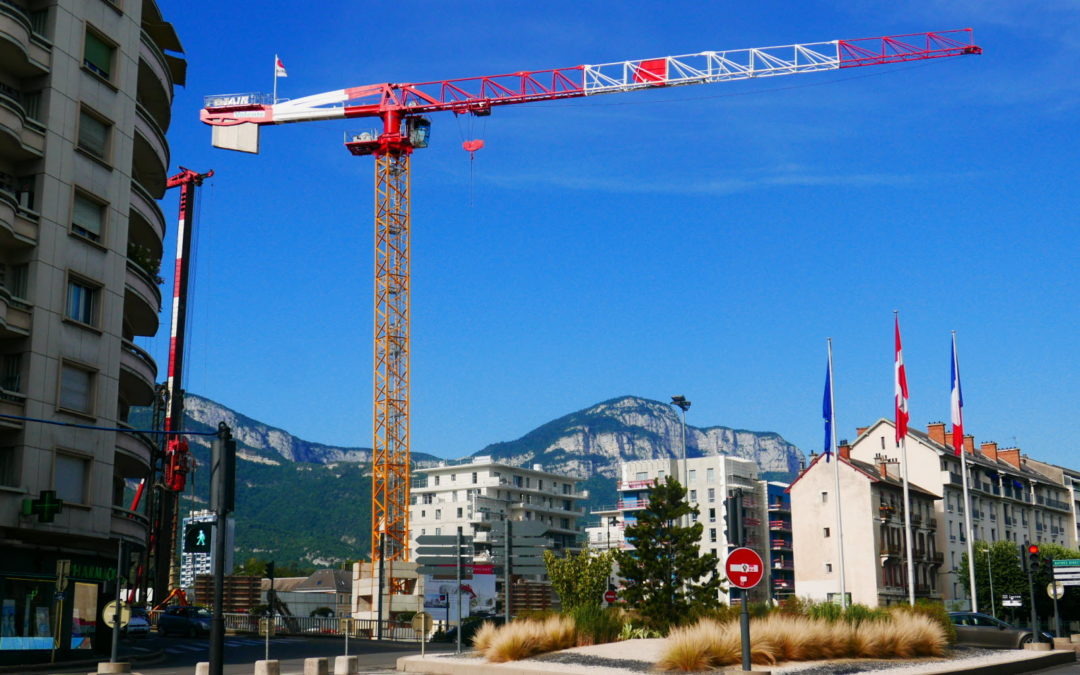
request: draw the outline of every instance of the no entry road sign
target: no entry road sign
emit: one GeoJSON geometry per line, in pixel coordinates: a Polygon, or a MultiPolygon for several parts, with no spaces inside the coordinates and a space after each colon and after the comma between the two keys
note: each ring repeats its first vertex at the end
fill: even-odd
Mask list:
{"type": "Polygon", "coordinates": [[[609,590],[604,593],[604,600],[609,604],[614,604],[617,599],[617,592],[613,590],[609,590]]]}
{"type": "Polygon", "coordinates": [[[725,565],[726,574],[729,581],[733,586],[742,589],[749,589],[755,587],[763,577],[764,567],[762,559],[758,553],[748,548],[736,548],[729,553],[725,565]]]}

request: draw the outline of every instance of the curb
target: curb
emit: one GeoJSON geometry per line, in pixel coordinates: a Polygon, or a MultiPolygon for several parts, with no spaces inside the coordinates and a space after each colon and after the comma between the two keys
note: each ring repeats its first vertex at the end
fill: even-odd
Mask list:
{"type": "MultiPolygon", "coordinates": [[[[97,664],[108,660],[98,658],[73,661],[63,661],[29,664],[0,666],[0,673],[25,673],[59,669],[64,670],[76,668],[87,668],[96,669],[97,664]]],[[[166,655],[163,649],[155,652],[137,655],[122,655],[126,662],[136,665],[154,665],[164,660],[166,655]]]]}
{"type": "MultiPolygon", "coordinates": [[[[395,666],[399,672],[422,673],[426,675],[474,675],[486,673],[490,675],[550,675],[552,671],[542,663],[512,662],[493,664],[485,662],[480,659],[453,662],[415,655],[398,658],[395,666]]],[[[968,674],[991,675],[1012,675],[1030,672],[1053,666],[1077,662],[1077,653],[1071,649],[1036,653],[1031,656],[1009,662],[994,664],[964,665],[958,664],[952,668],[943,664],[943,669],[931,671],[936,675],[964,675],[968,674]]],[[[590,673],[590,667],[582,665],[578,673],[590,673]]],[[[732,671],[730,667],[725,672],[746,672],[737,669],[732,671]]],[[[570,673],[575,671],[559,670],[564,673],[570,673]]]]}

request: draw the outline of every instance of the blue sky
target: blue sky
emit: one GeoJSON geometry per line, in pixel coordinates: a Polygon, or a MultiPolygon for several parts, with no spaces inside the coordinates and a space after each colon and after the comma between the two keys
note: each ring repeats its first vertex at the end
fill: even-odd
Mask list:
{"type": "MultiPolygon", "coordinates": [[[[178,88],[170,137],[173,163],[218,173],[201,192],[187,379],[189,389],[312,441],[363,447],[371,444],[373,161],[344,151],[343,131],[371,126],[361,119],[266,128],[258,157],[211,149],[209,129],[197,121],[203,95],[270,90],[275,52],[289,70],[278,91],[285,98],[386,81],[427,81],[693,52],[972,27],[983,56],[499,108],[486,120],[435,114],[431,147],[413,155],[412,450],[455,458],[516,437],[555,417],[625,393],[658,399],[684,393],[693,403],[688,423],[776,431],[805,450],[820,449],[826,337],[833,337],[839,436],[893,412],[892,310],[900,309],[914,425],[948,418],[949,331],[957,330],[969,433],[1045,460],[1075,466],[1077,399],[1077,211],[1080,7],[1071,2],[1016,3],[1007,1],[734,3],[640,2],[302,3],[282,0],[251,4],[161,0],[162,13],[176,26],[190,61],[186,88],[178,88]],[[487,142],[471,165],[461,141],[476,136],[487,142]]],[[[165,371],[169,327],[164,313],[161,336],[145,341],[165,371]]],[[[172,227],[177,195],[171,193],[163,206],[172,227]]]]}

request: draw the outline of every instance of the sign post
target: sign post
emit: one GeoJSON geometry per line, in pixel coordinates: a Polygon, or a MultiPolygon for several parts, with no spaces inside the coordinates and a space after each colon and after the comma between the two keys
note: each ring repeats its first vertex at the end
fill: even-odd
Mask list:
{"type": "Polygon", "coordinates": [[[733,550],[729,553],[725,565],[725,569],[728,580],[733,586],[742,589],[741,597],[742,603],[740,619],[740,630],[742,646],[742,670],[751,671],[751,656],[748,599],[748,590],[756,586],[761,581],[764,571],[764,567],[761,556],[752,549],[741,547],[733,550]]]}

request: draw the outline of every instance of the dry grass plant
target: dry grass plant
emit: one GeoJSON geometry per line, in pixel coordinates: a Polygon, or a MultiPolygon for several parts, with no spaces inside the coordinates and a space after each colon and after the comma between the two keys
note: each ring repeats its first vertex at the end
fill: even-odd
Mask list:
{"type": "MultiPolygon", "coordinates": [[[[887,617],[853,623],[777,614],[751,622],[751,661],[756,664],[773,664],[785,661],[826,660],[840,658],[906,659],[915,657],[942,656],[948,641],[944,632],[932,618],[908,612],[897,612],[887,617]]],[[[738,622],[719,622],[707,619],[691,626],[674,629],[669,635],[667,644],[657,665],[660,669],[690,671],[733,665],[741,662],[741,647],[738,622]]]]}
{"type": "Polygon", "coordinates": [[[486,648],[477,647],[490,662],[504,662],[524,659],[534,655],[573,647],[576,643],[576,632],[573,621],[568,617],[553,615],[545,619],[516,621],[494,629],[493,633],[487,640],[486,648]]]}
{"type": "Polygon", "coordinates": [[[493,622],[485,621],[476,632],[473,637],[472,642],[474,649],[480,652],[485,652],[490,646],[494,638],[498,631],[498,627],[493,622]]]}

